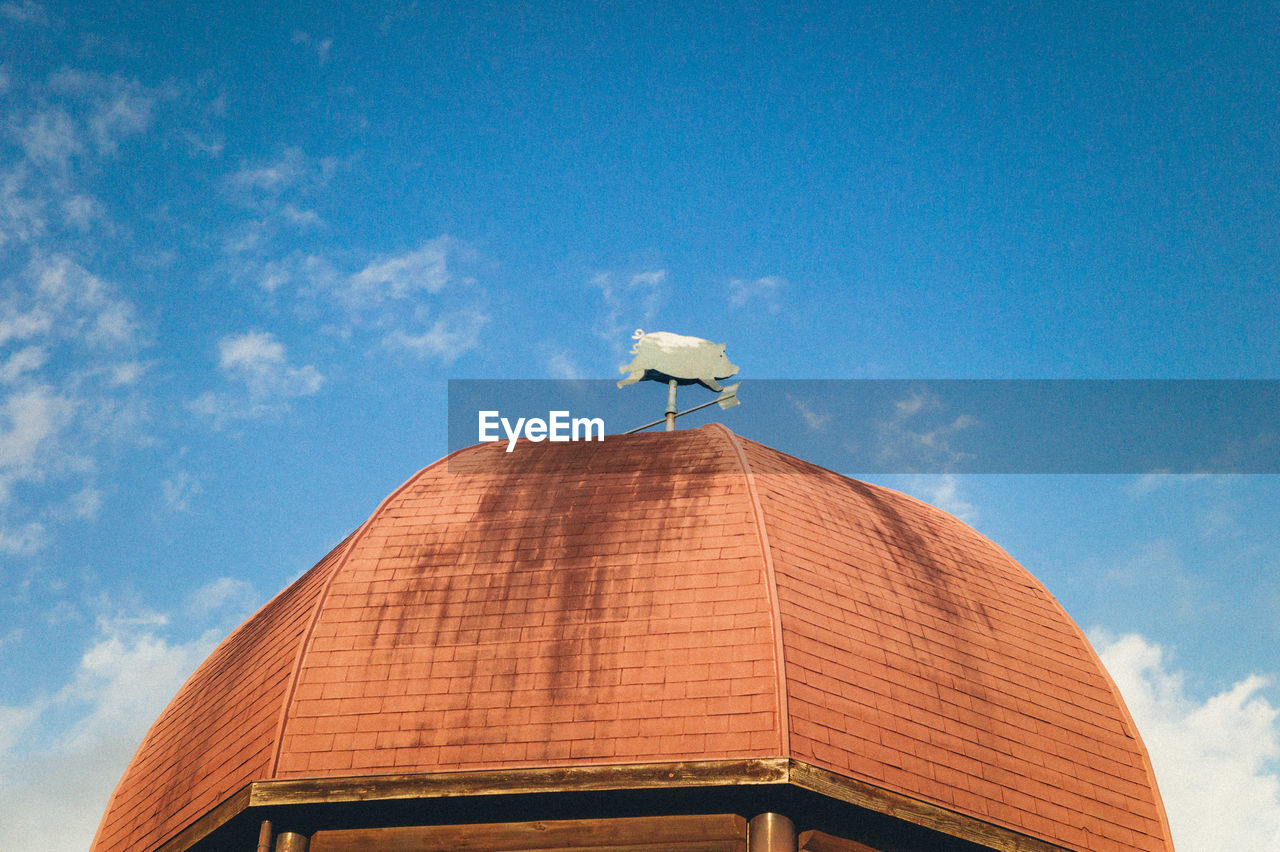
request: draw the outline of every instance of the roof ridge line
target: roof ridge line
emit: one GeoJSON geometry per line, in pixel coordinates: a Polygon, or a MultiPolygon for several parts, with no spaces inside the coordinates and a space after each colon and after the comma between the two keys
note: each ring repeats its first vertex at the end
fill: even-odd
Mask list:
{"type": "Polygon", "coordinates": [[[777,691],[777,706],[780,756],[791,759],[789,693],[786,671],[785,646],[783,639],[776,573],[763,510],[753,472],[740,439],[732,430],[719,422],[708,424],[721,433],[733,450],[739,462],[747,488],[762,556],[775,650],[774,655],[775,680],[777,691]]]}
{"type": "Polygon", "coordinates": [[[373,512],[348,539],[346,548],[331,569],[313,606],[306,630],[297,652],[279,717],[271,761],[267,773],[267,779],[275,779],[283,747],[283,740],[285,728],[300,676],[302,665],[312,642],[315,628],[334,580],[347,563],[352,552],[378,517],[390,503],[427,472],[447,462],[467,448],[463,448],[450,453],[416,472],[380,502],[373,512]]]}

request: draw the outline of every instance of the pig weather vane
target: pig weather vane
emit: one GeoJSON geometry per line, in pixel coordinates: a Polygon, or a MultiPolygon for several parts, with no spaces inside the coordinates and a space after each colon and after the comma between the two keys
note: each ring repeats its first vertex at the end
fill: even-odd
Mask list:
{"type": "Polygon", "coordinates": [[[635,342],[630,351],[634,358],[618,370],[628,375],[617,383],[619,388],[646,380],[665,382],[668,387],[668,398],[664,418],[630,430],[626,434],[641,431],[665,422],[665,431],[673,431],[676,418],[715,404],[725,409],[738,405],[737,393],[740,383],[722,387],[718,380],[736,376],[740,368],[729,362],[725,352],[726,344],[715,344],[704,339],[667,332],[646,333],[638,328],[633,335],[635,342]],[[684,411],[677,411],[676,396],[678,386],[700,384],[718,393],[717,398],[684,411]]]}

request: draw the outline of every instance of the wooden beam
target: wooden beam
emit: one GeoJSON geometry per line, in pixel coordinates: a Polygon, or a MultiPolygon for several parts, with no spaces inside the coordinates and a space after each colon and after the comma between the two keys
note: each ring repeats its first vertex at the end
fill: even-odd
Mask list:
{"type": "Polygon", "coordinates": [[[543,852],[549,850],[581,850],[587,852],[746,852],[747,823],[743,817],[731,814],[592,819],[320,831],[311,837],[311,852],[480,852],[543,852]]]}
{"type": "Polygon", "coordinates": [[[183,852],[245,810],[250,806],[251,784],[243,787],[190,824],[156,849],[156,852],[183,852]]]}
{"type": "Polygon", "coordinates": [[[814,830],[801,832],[799,839],[799,852],[883,852],[858,842],[837,837],[814,830]]]}
{"type": "Polygon", "coordinates": [[[251,806],[263,806],[497,795],[751,785],[786,783],[789,762],[782,758],[691,762],[684,763],[589,766],[436,773],[339,778],[263,781],[252,784],[251,806]]]}
{"type": "Polygon", "coordinates": [[[798,761],[791,761],[788,773],[789,783],[804,789],[952,836],[967,840],[1000,852],[1073,852],[1070,849],[956,812],[798,761]]]}
{"type": "Polygon", "coordinates": [[[746,786],[788,785],[1003,852],[1073,852],[1065,847],[811,765],[783,757],[693,762],[510,769],[333,778],[256,781],[236,792],[161,845],[155,852],[183,852],[242,812],[253,808],[488,796],[746,786]]]}

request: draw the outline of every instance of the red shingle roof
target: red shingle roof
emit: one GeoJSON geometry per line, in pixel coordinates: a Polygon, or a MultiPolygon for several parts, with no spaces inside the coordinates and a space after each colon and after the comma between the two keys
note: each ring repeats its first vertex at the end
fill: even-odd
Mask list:
{"type": "Polygon", "coordinates": [[[712,426],[668,434],[612,436],[602,443],[484,445],[430,466],[393,493],[357,532],[231,635],[194,674],[151,729],[113,796],[93,847],[98,852],[152,849],[240,787],[254,780],[459,770],[784,756],[1073,849],[1168,850],[1172,848],[1145,752],[1114,687],[1077,626],[1036,580],[995,545],[949,515],[903,495],[839,476],[712,426]],[[459,460],[486,462],[465,473],[459,460]]]}

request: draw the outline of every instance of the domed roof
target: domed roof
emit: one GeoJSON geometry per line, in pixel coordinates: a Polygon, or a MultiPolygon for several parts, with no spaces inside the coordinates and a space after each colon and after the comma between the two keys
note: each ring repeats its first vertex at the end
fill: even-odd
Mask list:
{"type": "Polygon", "coordinates": [[[953,517],[902,494],[846,478],[711,426],[667,434],[612,436],[602,442],[480,445],[441,460],[413,476],[329,555],[231,634],[187,682],[151,728],[111,799],[93,846],[99,852],[155,848],[252,781],[782,757],[882,793],[1072,849],[1161,850],[1172,849],[1149,761],[1120,697],[1080,630],[1045,589],[1001,549],[953,517]]]}

